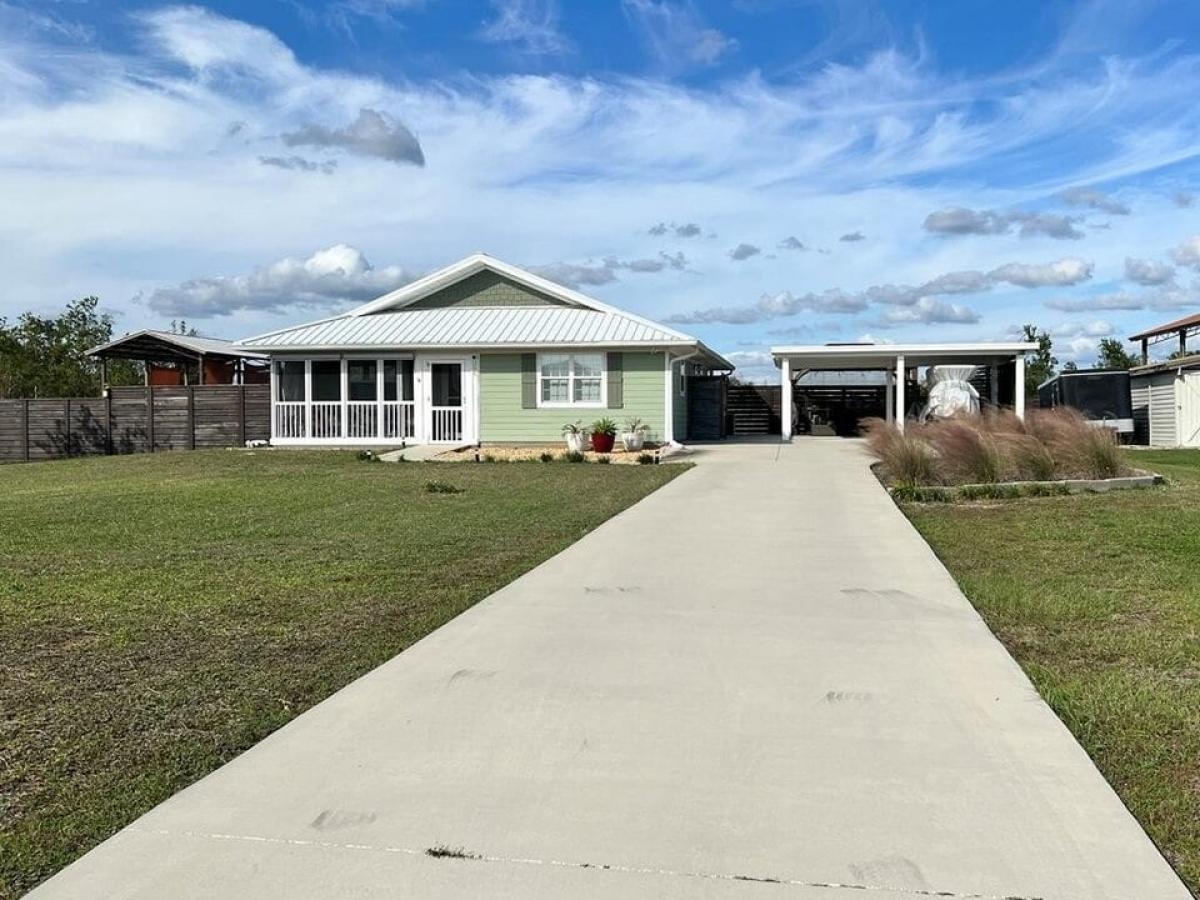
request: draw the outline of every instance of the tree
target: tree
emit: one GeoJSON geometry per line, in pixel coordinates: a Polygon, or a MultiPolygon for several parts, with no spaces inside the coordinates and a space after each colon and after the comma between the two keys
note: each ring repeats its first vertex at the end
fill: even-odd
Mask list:
{"type": "Polygon", "coordinates": [[[1121,341],[1115,338],[1103,338],[1099,344],[1099,353],[1096,365],[1101,368],[1126,370],[1140,364],[1140,359],[1127,352],[1121,341]]]}
{"type": "Polygon", "coordinates": [[[1025,369],[1025,388],[1027,397],[1036,394],[1038,386],[1055,375],[1058,361],[1052,354],[1052,340],[1048,333],[1039,330],[1036,325],[1026,324],[1023,328],[1023,340],[1037,344],[1039,349],[1027,358],[1025,369]]]}
{"type": "Polygon", "coordinates": [[[1070,360],[1065,363],[1062,367],[1062,372],[1073,372],[1078,370],[1078,364],[1074,360],[1070,360]]]}
{"type": "MultiPolygon", "coordinates": [[[[111,315],[98,312],[99,299],[91,296],[69,303],[63,313],[56,317],[42,317],[31,312],[23,313],[13,325],[0,317],[0,397],[94,396],[100,391],[100,363],[84,354],[88,349],[111,340],[113,327],[111,315]]],[[[113,361],[109,367],[109,381],[113,384],[131,384],[140,381],[138,366],[128,361],[113,361]]]]}

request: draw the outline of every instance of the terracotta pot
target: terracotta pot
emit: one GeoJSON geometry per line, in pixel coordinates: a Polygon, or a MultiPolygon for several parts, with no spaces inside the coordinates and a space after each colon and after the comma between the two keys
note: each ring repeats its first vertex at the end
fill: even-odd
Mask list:
{"type": "Polygon", "coordinates": [[[592,448],[595,452],[602,453],[610,453],[613,448],[615,440],[615,435],[610,434],[592,433],[592,448]]]}

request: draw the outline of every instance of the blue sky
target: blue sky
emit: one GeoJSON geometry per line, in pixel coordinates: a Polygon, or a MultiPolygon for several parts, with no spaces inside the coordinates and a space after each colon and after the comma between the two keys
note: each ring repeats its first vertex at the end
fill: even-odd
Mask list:
{"type": "Polygon", "coordinates": [[[0,261],[7,275],[0,316],[55,309],[76,296],[98,294],[124,331],[185,319],[206,334],[236,338],[329,314],[481,249],[607,300],[698,335],[760,376],[771,344],[857,340],[998,339],[1031,321],[1051,331],[1060,357],[1090,363],[1098,340],[1200,310],[1200,3],[892,2],[801,0],[550,2],[546,0],[381,0],[217,2],[191,5],[77,0],[0,0],[0,261]]]}

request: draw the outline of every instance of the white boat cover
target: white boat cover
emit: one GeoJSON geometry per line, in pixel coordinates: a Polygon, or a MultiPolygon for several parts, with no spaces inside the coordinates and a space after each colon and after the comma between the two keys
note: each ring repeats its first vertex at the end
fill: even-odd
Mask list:
{"type": "Polygon", "coordinates": [[[978,414],[980,410],[979,394],[969,381],[975,370],[975,366],[966,365],[962,366],[943,365],[931,367],[928,378],[930,387],[928,401],[920,416],[920,421],[924,422],[931,418],[947,418],[955,415],[970,414],[978,414]]]}

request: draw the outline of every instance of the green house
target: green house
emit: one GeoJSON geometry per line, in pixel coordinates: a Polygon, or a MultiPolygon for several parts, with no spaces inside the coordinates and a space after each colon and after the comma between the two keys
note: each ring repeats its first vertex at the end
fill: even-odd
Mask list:
{"type": "Polygon", "coordinates": [[[271,358],[272,442],[283,445],[383,445],[401,443],[547,443],[559,440],[564,423],[608,417],[619,423],[636,417],[646,425],[648,439],[669,444],[686,435],[688,382],[691,378],[734,369],[730,363],[695,338],[607,304],[486,255],[476,254],[342,315],[237,341],[237,347],[266,354],[271,358]]]}

